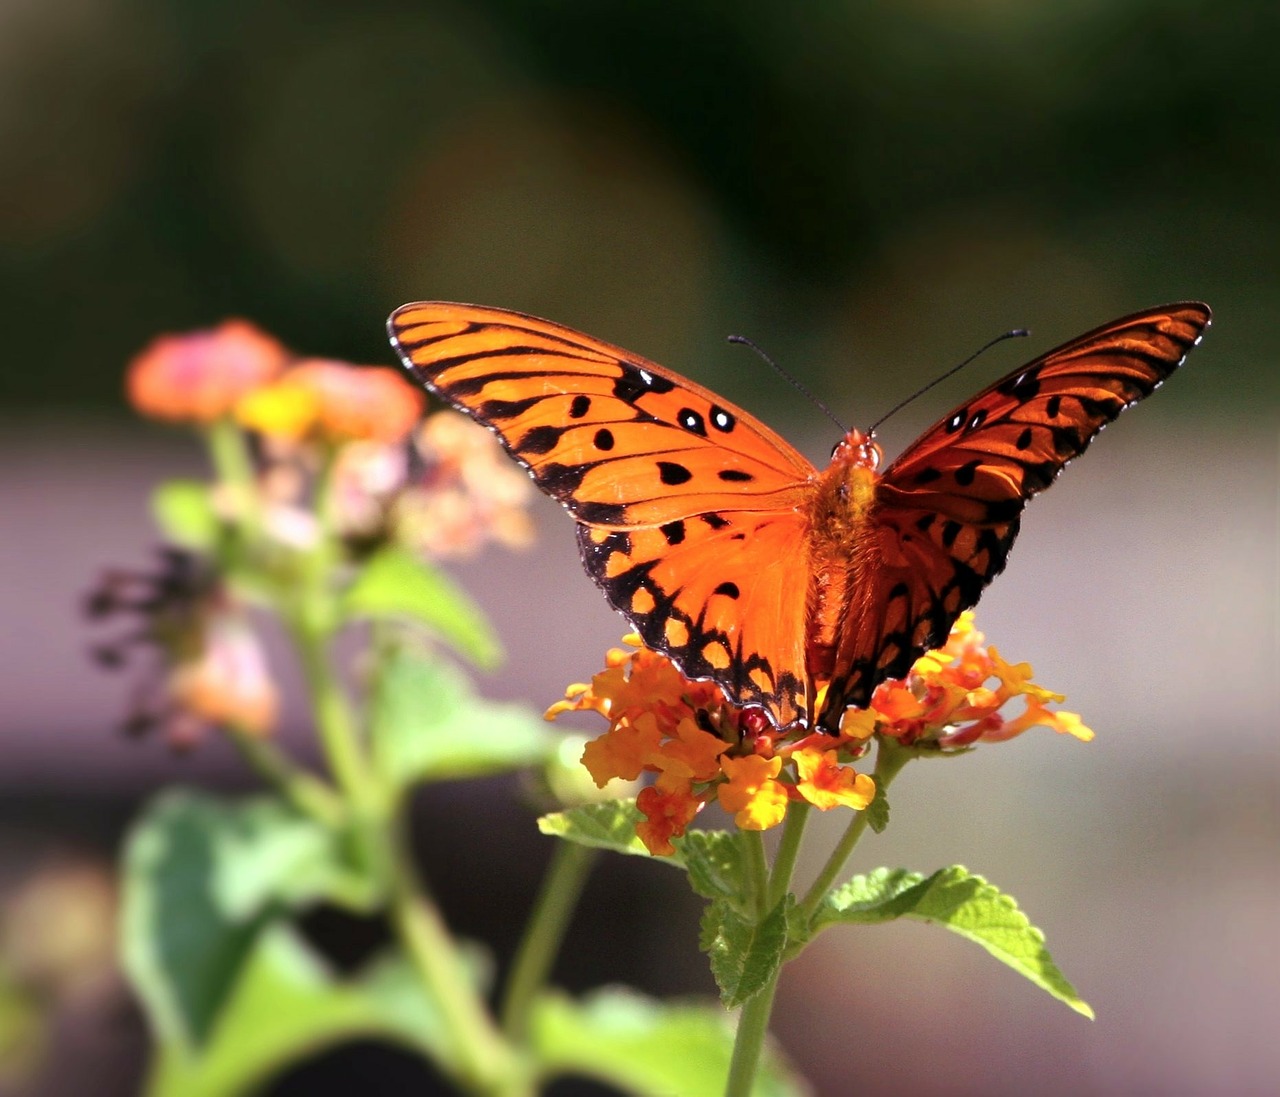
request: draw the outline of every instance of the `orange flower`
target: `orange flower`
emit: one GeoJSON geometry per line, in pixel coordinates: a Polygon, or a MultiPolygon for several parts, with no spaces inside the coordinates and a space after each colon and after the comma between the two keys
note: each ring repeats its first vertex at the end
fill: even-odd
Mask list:
{"type": "Polygon", "coordinates": [[[792,754],[796,763],[797,775],[796,789],[805,800],[824,811],[839,806],[846,806],[858,811],[866,808],[875,795],[875,784],[871,777],[856,772],[850,767],[839,764],[837,750],[822,750],[814,745],[796,749],[792,754]]]}
{"type": "Polygon", "coordinates": [[[701,800],[682,790],[664,791],[650,785],[641,790],[637,797],[637,807],[647,818],[636,826],[637,834],[651,853],[661,856],[669,856],[675,852],[672,839],[683,834],[702,806],[701,800]]]}
{"type": "Polygon", "coordinates": [[[209,423],[228,413],[245,394],[267,384],[284,368],[288,355],[283,345],[243,320],[228,320],[214,329],[158,337],[130,363],[126,378],[126,392],[131,403],[143,414],[167,421],[209,423]]]}
{"type": "Polygon", "coordinates": [[[838,806],[864,810],[875,796],[875,782],[848,764],[866,751],[868,741],[876,732],[906,744],[927,743],[941,749],[961,749],[981,740],[1001,741],[1039,724],[1087,740],[1092,734],[1075,714],[1047,709],[1046,703],[1063,699],[1031,681],[1031,667],[1006,663],[974,627],[972,613],[959,618],[945,646],[919,658],[906,679],[881,683],[868,709],[845,714],[839,740],[801,728],[775,730],[759,708],[736,709],[711,682],[687,680],[667,658],[640,646],[639,637],[626,638],[636,651],[612,649],[606,655],[606,668],[588,684],[576,683],[546,713],[548,720],[568,711],[594,711],[609,720],[610,729],[585,747],[582,760],[600,788],[616,777],[633,781],[646,772],[655,776],[655,784],[636,801],[647,820],[636,829],[652,853],[665,853],[703,805],[715,798],[742,829],[765,830],[783,821],[790,800],[802,800],[825,811],[838,806]],[[1015,696],[1026,700],[1023,714],[1006,720],[999,709],[1015,696]]]}
{"type": "Polygon", "coordinates": [[[1063,697],[1034,683],[1029,663],[1008,664],[974,626],[972,611],[965,611],[956,622],[945,645],[918,658],[905,680],[884,682],[876,689],[867,713],[850,713],[845,722],[855,737],[864,737],[867,724],[874,724],[875,730],[909,745],[926,741],[944,749],[960,749],[981,741],[995,742],[1010,739],[1034,725],[1048,726],[1086,741],[1094,736],[1077,714],[1045,709],[1045,701],[1061,702],[1063,697]],[[1004,719],[999,710],[1015,697],[1025,697],[1026,711],[1014,719],[1004,719]]]}

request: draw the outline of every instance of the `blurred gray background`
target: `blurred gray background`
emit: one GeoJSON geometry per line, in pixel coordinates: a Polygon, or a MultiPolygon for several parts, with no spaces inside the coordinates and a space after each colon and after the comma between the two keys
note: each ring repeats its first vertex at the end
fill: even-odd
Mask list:
{"type": "MultiPolygon", "coordinates": [[[[1027,325],[1033,338],[997,349],[883,428],[890,457],[944,410],[1022,359],[1127,311],[1182,297],[1209,301],[1216,324],[1182,373],[1105,435],[1028,514],[1008,569],[982,600],[977,622],[1006,657],[1028,661],[1099,734],[1090,746],[1039,731],[956,762],[914,766],[895,788],[893,827],[860,847],[856,866],[966,864],[1016,895],[1099,1020],[1081,1020],[957,937],[916,924],[828,934],[784,976],[774,1030],[821,1094],[1240,1094],[1272,1092],[1280,1075],[1280,988],[1273,938],[1280,913],[1277,587],[1280,109],[1272,59],[1280,8],[1257,0],[1048,4],[604,5],[586,2],[209,3],[202,0],[0,0],[0,607],[0,888],[11,892],[52,865],[110,865],[122,828],[145,796],[171,782],[249,788],[231,749],[213,741],[186,759],[115,734],[128,682],[90,667],[77,600],[105,565],[145,563],[155,541],[145,499],[158,478],[203,471],[195,439],[132,419],[120,395],[123,365],[153,336],[244,315],[303,353],[390,364],[382,320],[406,299],[465,299],[543,314],[662,361],[760,414],[821,463],[835,431],[725,334],[749,334],[852,424],[863,426],[997,332],[1027,325]]],[[[569,519],[540,499],[535,559],[493,552],[455,571],[495,619],[512,658],[483,688],[542,707],[592,671],[625,628],[578,568],[569,519]]],[[[455,925],[506,954],[548,848],[507,785],[438,788],[418,806],[426,864],[455,925]]],[[[574,989],[625,979],[655,993],[712,993],[696,943],[697,907],[669,869],[606,863],[590,889],[558,974],[574,989]]],[[[52,1053],[17,1093],[133,1093],[143,1046],[141,1023],[119,990],[99,991],[58,1012],[52,1053]]],[[[435,1091],[412,1061],[361,1046],[278,1082],[275,1093],[435,1091]]],[[[286,737],[305,745],[305,717],[295,706],[286,737]]]]}

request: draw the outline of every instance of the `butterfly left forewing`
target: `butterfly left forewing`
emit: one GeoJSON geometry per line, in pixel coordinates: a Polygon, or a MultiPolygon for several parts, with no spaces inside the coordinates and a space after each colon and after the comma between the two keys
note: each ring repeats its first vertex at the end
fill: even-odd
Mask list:
{"type": "Polygon", "coordinates": [[[986,585],[1004,568],[1026,500],[1047,486],[1118,413],[1147,396],[1181,364],[1210,322],[1209,308],[1190,301],[1145,311],[1103,326],[1044,355],[992,385],[931,427],[888,468],[878,482],[865,535],[878,562],[861,591],[838,649],[828,701],[819,723],[834,728],[845,706],[866,707],[878,682],[903,676],[920,653],[942,644],[959,613],[975,604],[986,585]]]}
{"type": "Polygon", "coordinates": [[[392,341],[407,370],[423,385],[495,432],[506,449],[529,470],[539,487],[565,505],[580,521],[617,528],[660,525],[710,511],[758,510],[793,506],[799,486],[815,473],[811,464],[784,440],[748,414],[705,389],[641,357],[562,326],[519,313],[477,306],[429,302],[402,306],[388,321],[392,341]]]}

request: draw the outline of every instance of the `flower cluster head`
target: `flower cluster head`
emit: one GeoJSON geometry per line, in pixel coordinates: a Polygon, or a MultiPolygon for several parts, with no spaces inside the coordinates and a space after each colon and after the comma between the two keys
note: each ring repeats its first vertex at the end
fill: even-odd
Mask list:
{"type": "Polygon", "coordinates": [[[305,550],[321,536],[318,513],[357,555],[392,541],[434,558],[469,555],[490,541],[518,549],[532,542],[532,524],[526,512],[533,493],[529,479],[503,456],[494,436],[457,413],[445,410],[423,420],[425,396],[399,372],[324,359],[297,359],[275,340],[244,321],[230,320],[211,330],[160,337],[130,364],[126,389],[135,408],[151,417],[200,425],[236,424],[254,437],[264,530],[274,541],[305,550]],[[315,498],[320,476],[329,476],[324,501],[315,498]]]}
{"type": "Polygon", "coordinates": [[[1032,683],[1028,664],[1008,665],[973,626],[972,613],[958,619],[945,646],[918,659],[905,680],[881,683],[868,709],[847,712],[839,737],[800,729],[775,730],[760,709],[733,707],[713,682],[687,680],[668,658],[640,646],[638,636],[625,638],[632,650],[613,649],[606,655],[606,668],[587,684],[575,684],[546,712],[549,719],[567,711],[595,711],[609,721],[609,730],[586,745],[582,761],[600,788],[616,777],[632,781],[647,773],[654,777],[635,801],[644,817],[636,832],[651,853],[665,856],[703,807],[714,799],[742,829],[763,830],[781,823],[791,802],[804,802],[825,811],[842,806],[861,811],[876,794],[872,778],[853,769],[875,734],[921,749],[958,750],[978,742],[1008,739],[1039,723],[1087,740],[1093,736],[1075,714],[1049,710],[1045,703],[1063,698],[1032,683]],[[998,710],[1016,695],[1025,698],[1024,712],[1007,719],[998,710]]]}
{"type": "Polygon", "coordinates": [[[108,570],[86,600],[87,615],[96,620],[127,618],[132,622],[124,633],[93,648],[99,663],[116,669],[138,655],[148,660],[146,671],[136,687],[125,730],[138,735],[158,728],[176,750],[194,747],[210,726],[230,727],[250,736],[264,737],[274,730],[280,703],[257,633],[204,560],[182,550],[167,547],[161,553],[161,567],[153,573],[108,570]]]}
{"type": "Polygon", "coordinates": [[[647,772],[656,777],[637,797],[637,806],[646,818],[637,826],[637,834],[652,853],[666,856],[675,851],[671,839],[681,836],[704,805],[715,799],[742,829],[764,830],[781,823],[791,800],[805,801],[825,811],[836,806],[864,809],[874,796],[874,782],[846,764],[864,751],[860,743],[848,744],[825,735],[809,735],[794,741],[775,731],[760,710],[733,707],[714,683],[687,680],[666,657],[639,646],[638,637],[627,637],[634,650],[613,649],[606,655],[606,669],[587,683],[569,687],[565,699],[547,710],[550,719],[566,711],[591,710],[609,719],[610,730],[586,745],[582,761],[600,788],[613,778],[632,780],[647,772]]]}
{"type": "Polygon", "coordinates": [[[884,681],[875,691],[868,709],[848,712],[842,726],[842,735],[865,737],[877,732],[904,745],[955,751],[982,742],[1008,741],[1034,726],[1044,726],[1088,742],[1094,734],[1075,713],[1047,708],[1049,702],[1060,703],[1065,697],[1033,683],[1030,663],[1008,664],[993,645],[987,645],[984,634],[975,628],[973,611],[966,611],[957,619],[944,646],[918,658],[905,679],[884,681]],[[1001,712],[1009,701],[1021,697],[1025,708],[1013,717],[1001,712]]]}

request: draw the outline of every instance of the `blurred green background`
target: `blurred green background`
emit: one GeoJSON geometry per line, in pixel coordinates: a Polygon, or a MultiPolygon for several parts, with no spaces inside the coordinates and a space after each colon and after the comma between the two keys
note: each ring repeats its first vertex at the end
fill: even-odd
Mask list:
{"type": "MultiPolygon", "coordinates": [[[[14,892],[54,864],[104,865],[139,798],[174,779],[236,787],[236,761],[218,743],[181,762],[111,735],[126,685],[89,669],[74,601],[103,565],[141,562],[152,541],[144,499],[155,480],[201,467],[191,440],[136,423],[122,405],[122,367],[154,335],[244,315],[304,353],[390,364],[382,320],[406,299],[464,299],[542,314],[651,356],[761,413],[820,461],[836,438],[815,412],[724,335],[749,334],[852,424],[864,425],[997,332],[1028,325],[1032,340],[999,349],[884,427],[889,453],[985,380],[1059,341],[1139,307],[1194,296],[1214,306],[1215,326],[1186,369],[1032,506],[1008,572],[985,598],[978,622],[1009,657],[1028,660],[1101,734],[1089,748],[1036,736],[904,780],[891,831],[860,856],[925,869],[962,860],[1019,897],[1100,1019],[1090,1026],[952,938],[916,925],[831,936],[783,980],[775,1030],[821,1093],[1263,1093],[1280,1077],[1280,999],[1271,952],[1279,909],[1280,755],[1276,748],[1277,506],[1280,309],[1280,92],[1273,58],[1280,8],[1259,0],[1113,0],[1109,3],[619,3],[6,0],[0,6],[0,500],[2,523],[0,885],[14,892]]],[[[543,705],[591,670],[622,627],[577,568],[568,521],[548,503],[536,563],[494,554],[460,570],[502,629],[514,661],[486,690],[543,705]]],[[[712,990],[695,944],[696,909],[655,866],[607,867],[586,906],[561,975],[573,987],[629,978],[656,992],[712,990]]],[[[546,847],[504,788],[464,789],[422,809],[422,827],[460,850],[424,852],[459,928],[502,942],[511,910],[523,911],[546,847]]],[[[58,1011],[52,1047],[22,1092],[132,1093],[143,1038],[121,995],[100,989],[58,1011]]],[[[320,1093],[356,1078],[366,1093],[430,1091],[411,1063],[366,1047],[280,1085],[279,1093],[320,1093]]]]}

